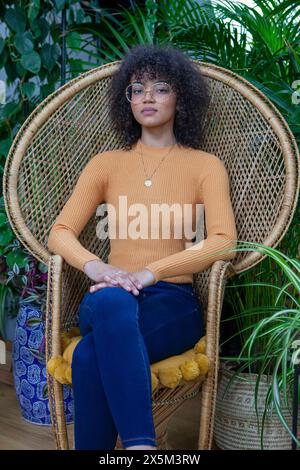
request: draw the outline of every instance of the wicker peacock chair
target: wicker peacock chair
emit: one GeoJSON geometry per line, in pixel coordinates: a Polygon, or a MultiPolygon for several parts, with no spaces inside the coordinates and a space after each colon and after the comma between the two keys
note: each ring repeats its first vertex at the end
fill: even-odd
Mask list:
{"type": "MultiPolygon", "coordinates": [[[[46,98],[28,117],[15,138],[6,162],[4,176],[4,199],[10,223],[17,237],[36,258],[48,265],[48,277],[46,331],[46,359],[61,353],[60,332],[78,324],[78,306],[91,281],[84,274],[66,263],[60,255],[51,255],[47,249],[47,237],[55,219],[70,195],[79,175],[91,157],[97,153],[118,148],[121,143],[112,132],[108,118],[107,91],[110,80],[120,61],[115,61],[87,72],[72,80],[46,98]]],[[[211,99],[205,122],[204,150],[220,157],[227,167],[231,188],[231,199],[235,216],[239,239],[262,243],[275,247],[286,233],[295,211],[299,189],[299,152],[294,138],[285,120],[269,100],[249,82],[228,70],[208,63],[195,61],[208,81],[211,99]]],[[[206,325],[206,353],[210,360],[210,371],[206,377],[182,383],[173,389],[161,387],[153,394],[153,409],[159,448],[164,449],[167,423],[172,414],[190,397],[199,393],[200,415],[198,449],[210,449],[212,444],[219,357],[219,328],[225,285],[229,277],[253,267],[265,257],[260,252],[238,252],[232,261],[217,261],[207,270],[193,274],[194,287],[204,310],[206,325]]],[[[63,405],[62,386],[48,374],[48,388],[54,435],[57,449],[69,449],[69,444],[63,405]]],[[[87,249],[106,261],[110,248],[109,240],[100,243],[95,231],[96,221],[93,216],[80,235],[79,240],[87,249]]]]}

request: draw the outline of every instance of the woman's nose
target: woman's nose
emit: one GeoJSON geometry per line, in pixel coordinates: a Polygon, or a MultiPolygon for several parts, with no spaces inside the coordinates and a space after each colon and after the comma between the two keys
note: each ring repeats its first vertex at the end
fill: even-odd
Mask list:
{"type": "Polygon", "coordinates": [[[151,99],[154,100],[153,93],[154,92],[150,89],[146,90],[144,92],[144,100],[147,99],[147,93],[148,93],[151,99]]]}

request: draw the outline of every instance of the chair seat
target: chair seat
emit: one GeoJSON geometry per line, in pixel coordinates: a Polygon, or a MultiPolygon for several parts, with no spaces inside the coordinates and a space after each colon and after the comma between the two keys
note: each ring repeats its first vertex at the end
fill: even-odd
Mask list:
{"type": "MultiPolygon", "coordinates": [[[[158,388],[165,387],[172,389],[176,387],[184,381],[194,381],[197,377],[206,375],[209,369],[209,360],[205,353],[205,335],[190,349],[180,354],[167,357],[150,365],[151,369],[152,392],[155,392],[158,388]]],[[[61,343],[62,355],[56,355],[51,357],[47,362],[47,370],[60,384],[72,384],[72,372],[71,368],[73,353],[77,345],[83,337],[78,334],[80,330],[76,327],[67,332],[65,331],[61,333],[61,343]]]]}

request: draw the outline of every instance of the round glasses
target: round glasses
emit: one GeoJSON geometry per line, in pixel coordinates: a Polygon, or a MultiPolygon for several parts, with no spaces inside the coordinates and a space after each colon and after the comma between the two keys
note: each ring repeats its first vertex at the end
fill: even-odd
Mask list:
{"type": "Polygon", "coordinates": [[[139,83],[134,83],[127,86],[126,91],[126,97],[128,101],[135,104],[139,103],[143,101],[146,95],[147,91],[151,92],[151,95],[157,102],[162,103],[168,100],[172,92],[171,86],[166,82],[159,82],[152,84],[148,90],[146,90],[143,84],[139,83]]]}

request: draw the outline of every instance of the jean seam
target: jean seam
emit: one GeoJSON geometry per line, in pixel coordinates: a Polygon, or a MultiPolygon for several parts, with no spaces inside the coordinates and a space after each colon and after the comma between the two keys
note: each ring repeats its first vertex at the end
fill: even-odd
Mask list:
{"type": "MultiPolygon", "coordinates": [[[[146,376],[146,380],[145,380],[149,402],[151,403],[150,407],[148,410],[148,414],[150,418],[150,420],[153,420],[152,411],[152,397],[150,394],[150,385],[148,380],[148,376],[147,367],[145,361],[143,348],[142,348],[139,328],[138,317],[139,310],[139,306],[137,303],[136,308],[135,314],[136,326],[136,330],[138,334],[138,342],[141,352],[144,367],[144,371],[146,376]]],[[[124,444],[127,442],[132,441],[139,439],[147,439],[152,441],[156,444],[156,438],[148,437],[145,436],[126,439],[123,439],[121,435],[121,439],[124,444]]],[[[154,429],[154,435],[155,433],[155,427],[154,429]]]]}
{"type": "Polygon", "coordinates": [[[150,440],[154,442],[156,442],[156,439],[155,438],[151,438],[146,436],[139,436],[135,438],[126,439],[122,439],[122,441],[123,443],[136,440],[141,439],[145,439],[150,440]]]}
{"type": "Polygon", "coordinates": [[[79,313],[78,323],[79,322],[80,333],[82,337],[85,336],[86,329],[91,330],[89,329],[93,330],[92,326],[94,313],[93,308],[85,303],[85,304],[81,306],[81,310],[79,313]],[[81,329],[82,323],[84,324],[83,329],[81,329]]]}
{"type": "Polygon", "coordinates": [[[80,306],[83,308],[85,308],[91,313],[92,313],[92,309],[87,305],[85,304],[80,306]]]}
{"type": "MultiPolygon", "coordinates": [[[[88,305],[84,304],[85,305],[81,305],[79,312],[78,323],[79,321],[79,326],[80,328],[81,318],[82,320],[82,315],[87,313],[88,311],[89,314],[88,323],[90,323],[90,320],[93,314],[93,312],[91,308],[88,305]],[[87,312],[84,312],[83,308],[87,310],[87,312]]],[[[81,330],[80,333],[82,334],[81,330]]]]}
{"type": "MultiPolygon", "coordinates": [[[[148,399],[150,403],[150,407],[148,411],[149,416],[151,421],[152,419],[153,421],[152,412],[152,397],[150,393],[150,389],[151,385],[149,382],[148,374],[147,370],[147,366],[145,361],[144,352],[143,348],[141,344],[141,340],[139,328],[138,317],[139,310],[139,306],[137,303],[136,310],[136,315],[135,320],[136,318],[136,324],[138,335],[138,339],[139,345],[142,355],[145,373],[146,375],[147,391],[148,395],[148,399]]],[[[151,439],[155,440],[155,438],[148,438],[151,439]]],[[[154,436],[155,434],[155,428],[154,430],[154,436]]]]}

